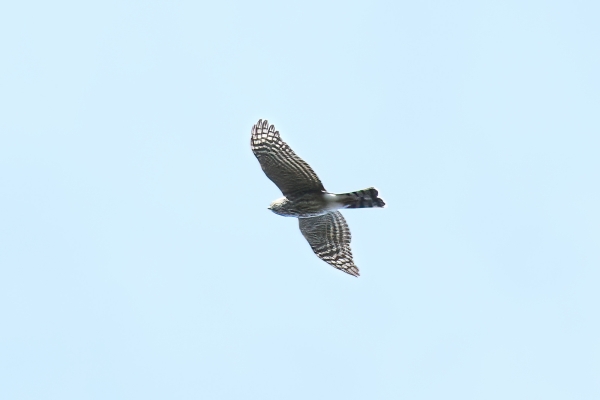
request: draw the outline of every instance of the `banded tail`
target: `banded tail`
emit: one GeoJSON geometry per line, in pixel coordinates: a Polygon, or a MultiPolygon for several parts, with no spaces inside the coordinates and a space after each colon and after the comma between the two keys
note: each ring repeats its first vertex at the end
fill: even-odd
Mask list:
{"type": "Polygon", "coordinates": [[[385,202],[380,198],[378,196],[378,190],[372,187],[366,189],[353,192],[340,194],[336,194],[336,196],[340,197],[340,202],[344,208],[381,208],[385,206],[385,202]]]}

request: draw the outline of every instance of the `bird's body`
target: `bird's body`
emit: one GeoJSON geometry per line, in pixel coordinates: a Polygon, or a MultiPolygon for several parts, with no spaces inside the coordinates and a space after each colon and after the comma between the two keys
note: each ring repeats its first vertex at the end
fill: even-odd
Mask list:
{"type": "Polygon", "coordinates": [[[287,197],[283,197],[274,201],[269,207],[270,210],[279,215],[289,217],[306,218],[319,216],[338,208],[333,196],[335,196],[328,193],[318,192],[306,192],[295,195],[287,197]]]}
{"type": "Polygon", "coordinates": [[[338,210],[344,208],[363,208],[384,207],[385,203],[378,196],[378,192],[374,187],[354,192],[337,194],[327,192],[319,179],[310,166],[294,153],[288,145],[282,141],[274,126],[260,120],[252,127],[251,147],[265,173],[281,190],[284,196],[270,204],[269,209],[278,215],[298,218],[301,231],[316,255],[332,266],[354,276],[360,275],[358,269],[354,264],[350,245],[351,235],[345,219],[338,210]]]}
{"type": "Polygon", "coordinates": [[[304,192],[293,194],[287,197],[283,197],[274,201],[268,208],[278,215],[299,218],[306,218],[319,216],[329,212],[344,208],[361,208],[382,207],[385,205],[383,200],[379,199],[377,190],[374,188],[367,189],[351,193],[335,194],[324,191],[320,192],[304,192]]]}

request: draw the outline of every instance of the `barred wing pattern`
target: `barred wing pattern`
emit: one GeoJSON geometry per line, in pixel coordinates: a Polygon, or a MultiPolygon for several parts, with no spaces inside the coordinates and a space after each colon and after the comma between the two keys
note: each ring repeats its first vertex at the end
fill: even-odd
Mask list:
{"type": "Polygon", "coordinates": [[[351,275],[358,277],[360,272],[353,261],[352,253],[350,248],[351,234],[348,226],[344,218],[340,212],[334,211],[317,217],[307,218],[299,218],[299,224],[301,232],[310,245],[314,253],[324,261],[336,268],[351,275]]]}
{"type": "Polygon", "coordinates": [[[308,164],[295,154],[292,150],[281,138],[278,131],[276,131],[274,125],[268,125],[268,121],[259,120],[257,124],[253,126],[251,137],[251,147],[261,166],[267,177],[275,183],[285,196],[298,192],[319,191],[325,191],[323,185],[316,174],[308,164]]]}

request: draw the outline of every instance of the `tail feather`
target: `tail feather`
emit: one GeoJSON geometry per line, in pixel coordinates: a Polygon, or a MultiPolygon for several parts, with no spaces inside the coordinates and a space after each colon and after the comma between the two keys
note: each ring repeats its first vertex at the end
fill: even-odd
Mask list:
{"type": "Polygon", "coordinates": [[[366,189],[348,193],[338,194],[335,196],[339,196],[344,207],[345,208],[381,208],[385,206],[385,202],[380,198],[378,196],[378,190],[372,187],[366,189]]]}

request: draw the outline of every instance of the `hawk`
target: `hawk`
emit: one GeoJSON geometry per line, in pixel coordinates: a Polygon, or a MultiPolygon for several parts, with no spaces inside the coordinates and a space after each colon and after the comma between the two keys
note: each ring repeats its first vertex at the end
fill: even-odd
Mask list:
{"type": "Polygon", "coordinates": [[[260,120],[251,129],[251,148],[267,177],[276,184],[284,196],[272,202],[268,209],[281,216],[298,218],[300,230],[316,255],[325,262],[340,270],[356,277],[359,277],[359,270],[354,263],[350,246],[351,236],[349,228],[342,214],[337,210],[347,208],[381,208],[385,206],[384,201],[378,197],[378,191],[372,187],[354,192],[337,194],[327,192],[317,175],[309,165],[292,151],[290,147],[283,141],[273,125],[269,125],[267,120],[260,120]]]}

